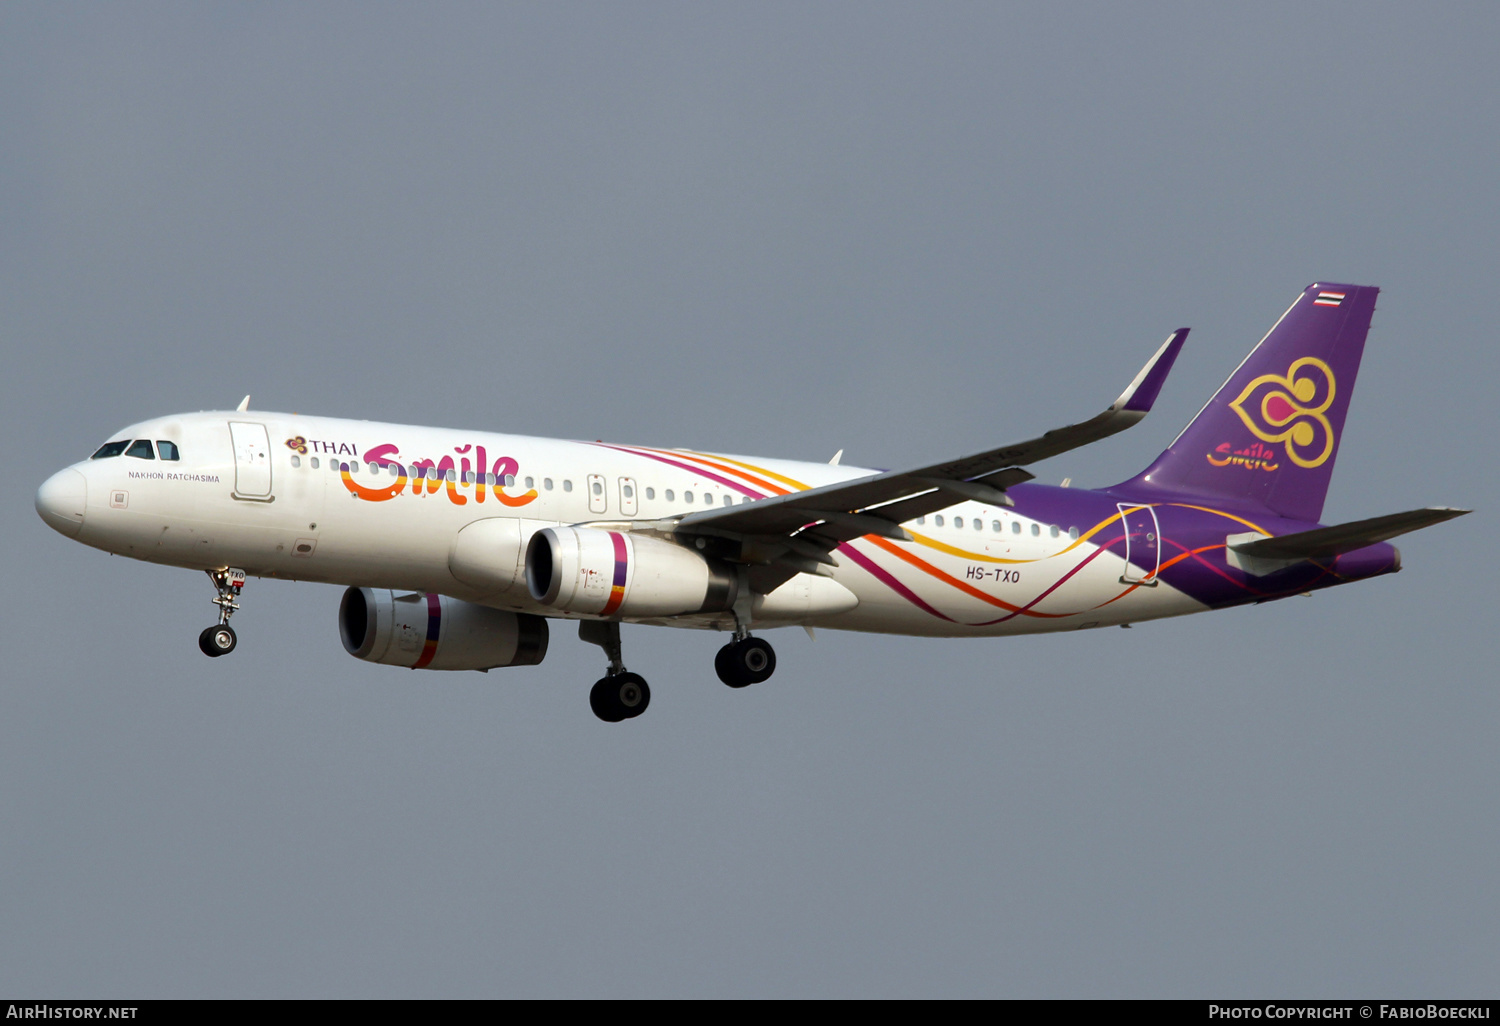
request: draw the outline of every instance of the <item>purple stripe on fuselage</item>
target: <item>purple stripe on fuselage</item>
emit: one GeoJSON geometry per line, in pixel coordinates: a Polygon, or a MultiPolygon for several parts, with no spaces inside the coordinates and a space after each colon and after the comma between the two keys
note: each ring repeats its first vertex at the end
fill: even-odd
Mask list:
{"type": "Polygon", "coordinates": [[[856,550],[849,543],[843,543],[838,546],[838,551],[845,553],[879,580],[915,605],[938,618],[951,622],[958,622],[934,608],[923,600],[888,572],[881,568],[866,556],[856,550]]]}
{"type": "Polygon", "coordinates": [[[702,467],[647,452],[643,452],[630,448],[604,443],[593,443],[602,447],[642,457],[690,471],[699,476],[713,480],[753,498],[765,497],[763,493],[753,490],[738,482],[714,473],[702,467]]]}
{"type": "MultiPolygon", "coordinates": [[[[1092,561],[1116,543],[1112,540],[1095,549],[1066,573],[1057,581],[1019,609],[1000,618],[975,624],[972,626],[988,626],[1008,621],[1031,609],[1055,591],[1092,561]]],[[[1088,610],[1079,610],[1078,612],[1066,615],[1078,615],[1088,610]]]]}
{"type": "MultiPolygon", "coordinates": [[[[1160,570],[1156,577],[1209,607],[1218,608],[1290,595],[1390,572],[1395,569],[1395,550],[1384,542],[1318,563],[1303,562],[1263,578],[1253,577],[1228,564],[1224,556],[1227,536],[1260,530],[1279,536],[1309,530],[1321,525],[1212,506],[1211,500],[1184,494],[1171,500],[1150,502],[1157,517],[1163,565],[1184,552],[1196,553],[1160,570]]],[[[1128,502],[1136,496],[1025,483],[1007,490],[1015,503],[1013,513],[1065,530],[1074,526],[1085,532],[1118,516],[1117,502],[1128,502]]],[[[1090,543],[1123,556],[1124,525],[1116,520],[1089,539],[1090,543]]],[[[1132,560],[1144,572],[1157,568],[1137,558],[1132,560]]]]}

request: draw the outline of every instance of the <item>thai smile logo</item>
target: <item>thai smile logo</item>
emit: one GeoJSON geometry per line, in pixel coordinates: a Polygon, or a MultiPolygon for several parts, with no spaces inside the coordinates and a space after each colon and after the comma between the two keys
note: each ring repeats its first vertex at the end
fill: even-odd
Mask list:
{"type": "Polygon", "coordinates": [[[1288,459],[1301,468],[1315,468],[1326,462],[1333,453],[1334,433],[1326,414],[1336,395],[1335,377],[1326,363],[1312,356],[1293,361],[1285,375],[1266,374],[1253,379],[1229,405],[1257,438],[1268,443],[1283,443],[1288,459]]]}

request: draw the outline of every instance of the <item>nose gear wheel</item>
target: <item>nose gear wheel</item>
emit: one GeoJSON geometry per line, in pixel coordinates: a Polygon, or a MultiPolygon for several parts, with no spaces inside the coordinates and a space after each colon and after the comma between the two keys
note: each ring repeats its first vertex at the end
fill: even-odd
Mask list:
{"type": "Polygon", "coordinates": [[[199,649],[207,656],[216,657],[228,654],[234,650],[237,644],[237,637],[232,628],[225,624],[206,628],[199,634],[199,649]]]}

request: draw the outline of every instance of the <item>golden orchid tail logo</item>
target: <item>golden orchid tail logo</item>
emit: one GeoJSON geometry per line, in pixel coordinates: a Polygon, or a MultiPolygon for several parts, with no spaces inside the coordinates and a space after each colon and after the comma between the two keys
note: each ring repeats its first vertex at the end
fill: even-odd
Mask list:
{"type": "Polygon", "coordinates": [[[1326,362],[1312,357],[1305,357],[1292,362],[1285,376],[1269,374],[1254,378],[1230,406],[1253,434],[1264,442],[1284,444],[1287,457],[1299,467],[1314,468],[1326,462],[1332,454],[1335,442],[1333,428],[1325,414],[1332,404],[1336,393],[1335,377],[1326,362]]]}

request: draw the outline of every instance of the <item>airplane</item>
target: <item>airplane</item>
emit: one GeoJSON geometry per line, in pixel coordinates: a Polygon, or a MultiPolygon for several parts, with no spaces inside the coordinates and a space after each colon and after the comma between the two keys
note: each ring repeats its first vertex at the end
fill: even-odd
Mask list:
{"type": "Polygon", "coordinates": [[[125,427],[86,459],[57,472],[40,486],[34,503],[45,524],[69,538],[114,554],[208,573],[219,620],[200,634],[200,649],[213,658],[233,652],[238,640],[229,623],[248,576],[344,584],[337,626],[344,649],[361,660],[418,670],[480,670],[541,664],[548,649],[550,620],[576,620],[580,639],[603,648],[608,671],[590,690],[591,709],[606,723],[634,719],[648,708],[651,688],[622,661],[621,622],[731,632],[714,660],[718,678],[734,689],[767,681],[777,666],[773,647],[754,631],[793,626],[909,635],[975,637],[1093,629],[1277,599],[1396,572],[1402,561],[1390,538],[1470,512],[1434,506],[1328,527],[1319,522],[1376,299],[1378,288],[1317,282],[1304,290],[1177,438],[1144,471],[1117,484],[1094,490],[1037,484],[1026,467],[1131,427],[1149,412],[1189,332],[1174,331],[1113,403],[1099,415],[1022,442],[898,472],[824,463],[250,411],[248,395],[236,410],[176,414],[125,427]]]}

